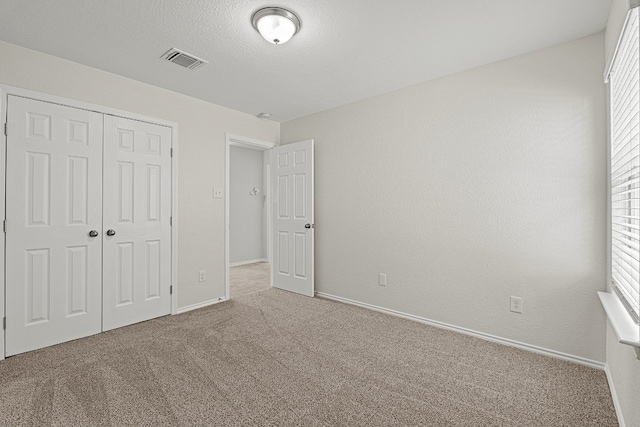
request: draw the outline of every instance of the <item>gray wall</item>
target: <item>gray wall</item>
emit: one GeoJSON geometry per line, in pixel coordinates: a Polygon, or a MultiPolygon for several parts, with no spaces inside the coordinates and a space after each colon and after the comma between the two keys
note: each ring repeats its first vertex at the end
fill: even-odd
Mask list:
{"type": "Polygon", "coordinates": [[[601,79],[604,62],[604,38],[603,33],[424,83],[281,124],[282,143],[314,138],[316,143],[316,285],[318,291],[411,314],[601,363],[605,360],[605,316],[595,291],[606,290],[606,175],[605,88],[601,79]],[[524,314],[510,313],[509,296],[522,296],[524,314]],[[378,286],[378,272],[387,273],[388,287],[378,286]]]}
{"type": "Polygon", "coordinates": [[[231,146],[230,151],[230,180],[229,184],[230,190],[229,198],[230,224],[230,264],[266,258],[264,243],[264,225],[263,214],[265,190],[263,182],[263,151],[231,146]],[[254,187],[260,190],[259,195],[251,195],[250,192],[254,187]]]}

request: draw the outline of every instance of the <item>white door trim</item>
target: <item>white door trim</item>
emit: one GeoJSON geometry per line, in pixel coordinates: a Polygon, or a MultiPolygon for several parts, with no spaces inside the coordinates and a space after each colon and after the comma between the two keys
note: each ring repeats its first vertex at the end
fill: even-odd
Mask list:
{"type": "MultiPolygon", "coordinates": [[[[178,123],[85,102],[38,92],[8,85],[0,84],[0,149],[0,218],[2,222],[6,219],[5,202],[6,184],[5,180],[6,168],[6,136],[3,131],[6,123],[7,113],[6,109],[9,95],[13,95],[52,103],[95,112],[103,114],[117,116],[164,126],[171,128],[172,142],[172,227],[171,231],[172,239],[171,245],[172,263],[171,284],[173,288],[171,307],[171,314],[178,314],[178,273],[177,269],[178,249],[178,123]]],[[[4,319],[5,315],[5,236],[4,232],[0,232],[0,319],[4,319]]],[[[3,327],[0,342],[0,360],[5,359],[5,331],[3,327]]]]}
{"type": "MultiPolygon", "coordinates": [[[[5,184],[6,162],[6,141],[7,137],[4,131],[7,118],[7,113],[6,106],[8,95],[7,90],[4,86],[0,85],[0,134],[3,138],[0,138],[0,219],[3,225],[6,218],[5,201],[5,197],[6,189],[5,184]]],[[[5,261],[5,235],[4,230],[0,230],[0,259],[0,320],[5,320],[5,261]]],[[[0,343],[0,360],[5,359],[5,330],[3,326],[0,343]]]]}
{"type": "MultiPolygon", "coordinates": [[[[268,142],[250,138],[228,133],[225,133],[226,144],[225,153],[226,157],[225,162],[225,252],[225,294],[224,299],[228,301],[230,294],[230,281],[229,277],[230,259],[230,236],[229,232],[230,222],[229,198],[230,182],[230,147],[234,146],[263,151],[267,151],[278,145],[276,143],[268,142]]],[[[271,200],[271,191],[267,183],[264,188],[268,188],[266,204],[269,207],[268,212],[270,212],[271,200]]],[[[267,222],[267,236],[271,237],[271,215],[268,215],[267,222]]],[[[267,246],[268,253],[270,253],[270,247],[267,246]]],[[[267,256],[269,260],[272,258],[267,256]]]]}

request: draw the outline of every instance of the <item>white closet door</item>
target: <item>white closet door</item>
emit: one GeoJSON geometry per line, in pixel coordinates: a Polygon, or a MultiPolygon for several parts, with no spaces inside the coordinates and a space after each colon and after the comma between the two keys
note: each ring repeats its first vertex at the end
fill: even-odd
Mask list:
{"type": "Polygon", "coordinates": [[[8,114],[6,212],[7,225],[6,242],[6,352],[7,356],[97,333],[101,330],[102,190],[102,152],[103,122],[101,114],[15,96],[9,96],[7,106],[8,114]]]}
{"type": "Polygon", "coordinates": [[[103,331],[165,315],[170,313],[171,257],[171,235],[170,226],[171,204],[171,128],[112,116],[105,116],[104,169],[104,185],[103,294],[103,331]]]}

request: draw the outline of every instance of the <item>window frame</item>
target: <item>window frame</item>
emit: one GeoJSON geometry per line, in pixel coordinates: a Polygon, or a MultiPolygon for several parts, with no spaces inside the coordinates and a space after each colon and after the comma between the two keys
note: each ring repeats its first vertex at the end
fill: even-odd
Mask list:
{"type": "MultiPolygon", "coordinates": [[[[607,124],[609,131],[609,138],[607,164],[609,185],[607,201],[609,238],[608,243],[608,284],[609,292],[597,292],[608,319],[620,343],[626,344],[634,347],[637,356],[640,360],[640,327],[636,321],[636,309],[626,301],[630,292],[620,292],[614,278],[615,273],[614,256],[620,254],[620,250],[624,252],[624,257],[629,258],[632,263],[628,264],[631,270],[639,264],[635,264],[636,257],[640,258],[640,250],[637,254],[630,250],[624,250],[624,242],[628,240],[637,247],[637,237],[627,231],[638,225],[633,215],[627,215],[625,219],[625,213],[614,215],[614,205],[618,203],[617,210],[630,207],[636,210],[640,207],[628,203],[633,203],[634,197],[621,187],[627,186],[619,178],[632,177],[631,181],[639,179],[632,172],[618,173],[620,165],[626,165],[628,159],[632,160],[637,153],[633,148],[635,138],[619,139],[627,141],[625,144],[617,146],[621,149],[629,144],[628,152],[630,157],[617,157],[619,163],[614,165],[615,138],[620,135],[615,135],[614,115],[615,89],[611,79],[616,67],[616,60],[625,53],[620,50],[625,48],[626,36],[631,29],[633,24],[637,24],[640,19],[639,11],[640,1],[636,1],[630,6],[613,55],[605,71],[605,83],[609,83],[607,89],[609,103],[607,124]],[[615,239],[614,224],[617,228],[619,251],[614,247],[615,239]],[[625,221],[632,226],[625,231],[625,221]],[[614,182],[613,173],[617,173],[617,182],[614,182]],[[618,238],[625,233],[628,238],[618,238]],[[618,192],[612,191],[617,186],[618,192]],[[626,192],[628,197],[624,198],[626,192]]],[[[637,47],[638,73],[640,75],[640,28],[636,27],[638,43],[637,47]]],[[[633,106],[627,111],[636,111],[634,105],[633,98],[627,98],[628,104],[633,106]]],[[[635,301],[636,308],[640,306],[640,292],[637,292],[639,301],[635,301]]],[[[622,266],[618,264],[618,273],[622,270],[622,266]]],[[[640,98],[636,105],[640,108],[640,98]]],[[[628,171],[634,171],[635,167],[631,167],[628,171]]],[[[633,119],[627,122],[634,125],[633,119]]],[[[639,77],[638,86],[640,88],[640,76],[639,77]]],[[[617,129],[625,129],[619,125],[617,129]]],[[[629,130],[636,129],[632,125],[629,130]]],[[[617,150],[616,154],[622,151],[617,150]]]]}
{"type": "Polygon", "coordinates": [[[640,192],[638,185],[640,167],[637,163],[640,156],[638,141],[639,136],[637,119],[640,115],[640,72],[639,19],[638,8],[634,8],[629,11],[609,73],[609,95],[610,103],[609,126],[611,138],[609,153],[610,171],[609,175],[611,180],[609,201],[611,236],[610,246],[611,285],[634,322],[638,324],[640,313],[640,250],[638,246],[640,241],[638,228],[640,221],[638,200],[640,192]]]}

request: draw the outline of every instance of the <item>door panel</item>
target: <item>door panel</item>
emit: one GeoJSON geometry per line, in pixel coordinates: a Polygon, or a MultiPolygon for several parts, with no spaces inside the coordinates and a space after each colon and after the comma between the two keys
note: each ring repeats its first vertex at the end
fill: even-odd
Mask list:
{"type": "Polygon", "coordinates": [[[7,318],[6,351],[7,356],[97,333],[101,331],[101,270],[102,250],[100,237],[88,237],[89,230],[102,230],[102,143],[103,127],[101,114],[10,95],[6,104],[10,132],[7,138],[7,174],[9,178],[6,193],[7,202],[6,265],[6,314],[7,318]]]}
{"type": "Polygon", "coordinates": [[[165,315],[170,313],[171,255],[171,235],[170,226],[171,204],[171,128],[112,116],[105,116],[104,175],[104,230],[115,230],[114,236],[104,235],[104,281],[103,294],[104,314],[103,329],[107,330],[165,315]]]}
{"type": "Polygon", "coordinates": [[[49,294],[50,294],[50,249],[41,249],[39,250],[27,250],[27,271],[26,276],[27,312],[26,325],[31,325],[42,322],[46,322],[50,320],[50,311],[51,311],[49,294]]]}
{"type": "Polygon", "coordinates": [[[273,161],[272,168],[274,188],[274,198],[273,251],[274,259],[273,286],[286,290],[309,296],[314,296],[314,231],[313,204],[314,200],[313,141],[309,140],[273,148],[273,161]]]}
{"type": "Polygon", "coordinates": [[[86,245],[84,246],[68,247],[67,258],[69,262],[68,269],[69,273],[68,290],[68,308],[67,315],[78,315],[86,313],[87,309],[87,303],[86,298],[89,284],[87,280],[87,263],[88,259],[87,255],[88,249],[86,245]]]}
{"type": "MultiPolygon", "coordinates": [[[[133,303],[134,297],[134,272],[133,265],[134,261],[133,246],[133,242],[116,243],[117,253],[115,263],[118,273],[116,277],[115,287],[117,292],[116,307],[122,307],[133,303]]],[[[109,282],[106,287],[112,287],[109,282]]]]}

